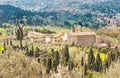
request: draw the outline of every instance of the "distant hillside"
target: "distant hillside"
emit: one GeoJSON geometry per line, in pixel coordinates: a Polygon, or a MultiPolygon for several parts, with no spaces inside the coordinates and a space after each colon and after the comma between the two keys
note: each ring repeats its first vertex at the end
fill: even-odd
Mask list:
{"type": "Polygon", "coordinates": [[[0,19],[1,17],[0,24],[2,24],[4,22],[10,22],[15,23],[15,20],[17,16],[21,17],[22,18],[24,16],[28,16],[26,17],[34,15],[34,13],[29,11],[25,11],[19,8],[9,5],[0,5],[0,19]]]}
{"type": "MultiPolygon", "coordinates": [[[[92,2],[95,0],[89,0],[92,1],[88,3],[88,1],[82,0],[80,0],[84,2],[82,3],[78,0],[72,0],[68,2],[67,1],[63,1],[61,4],[61,1],[57,0],[59,4],[55,3],[56,1],[52,0],[54,1],[45,0],[45,1],[42,2],[49,2],[45,4],[50,6],[46,6],[46,8],[44,8],[40,7],[41,9],[37,12],[29,10],[24,10],[20,8],[9,5],[0,5],[0,19],[1,17],[0,24],[2,24],[4,22],[9,22],[15,24],[15,20],[18,15],[21,18],[26,17],[29,25],[43,25],[60,26],[70,26],[74,24],[79,24],[79,25],[88,27],[93,28],[91,27],[96,28],[107,25],[109,23],[109,19],[111,19],[117,15],[115,14],[119,14],[120,12],[120,0],[104,0],[92,2]],[[54,5],[49,5],[50,3],[52,4],[54,3],[54,5]],[[107,18],[108,20],[105,19],[107,18]],[[79,4],[78,2],[79,1],[79,4]],[[57,6],[54,6],[55,5],[57,6]]],[[[29,3],[30,0],[29,0],[25,2],[25,0],[21,0],[22,3],[21,4],[20,2],[21,6],[28,2],[30,6],[27,7],[30,8],[32,6],[34,9],[34,4],[36,4],[37,5],[35,1],[32,2],[34,3],[29,3]]],[[[15,4],[15,3],[8,1],[10,2],[6,2],[10,4],[15,4]]],[[[16,1],[16,3],[19,3],[19,1],[16,1]]],[[[39,0],[38,0],[38,4],[39,4],[39,0]]],[[[39,6],[37,7],[39,8],[39,6]]]]}
{"type": "Polygon", "coordinates": [[[0,0],[1,4],[8,4],[19,7],[26,10],[30,10],[41,11],[47,11],[51,12],[56,11],[61,11],[62,10],[63,11],[80,12],[80,9],[78,8],[82,7],[80,6],[85,4],[89,5],[96,4],[96,3],[100,3],[108,1],[112,1],[110,0],[36,0],[38,1],[34,0],[1,0],[1,2],[0,0]]]}

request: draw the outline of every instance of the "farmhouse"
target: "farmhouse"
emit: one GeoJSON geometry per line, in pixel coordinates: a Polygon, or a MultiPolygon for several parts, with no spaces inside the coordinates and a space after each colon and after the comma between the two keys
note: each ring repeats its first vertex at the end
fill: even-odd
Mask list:
{"type": "Polygon", "coordinates": [[[81,32],[77,33],[76,31],[76,33],[72,32],[74,33],[70,33],[69,32],[68,37],[67,43],[70,45],[75,44],[73,45],[82,46],[86,46],[91,45],[91,44],[96,42],[96,33],[94,32],[81,32]]]}

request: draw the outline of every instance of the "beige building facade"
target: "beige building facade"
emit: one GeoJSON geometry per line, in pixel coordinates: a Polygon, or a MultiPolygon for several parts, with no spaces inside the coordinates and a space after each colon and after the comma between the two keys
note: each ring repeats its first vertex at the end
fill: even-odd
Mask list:
{"type": "Polygon", "coordinates": [[[87,46],[92,44],[96,42],[96,33],[94,32],[81,32],[77,33],[72,33],[68,34],[68,39],[67,43],[70,45],[75,44],[73,45],[82,46],[87,46]]]}

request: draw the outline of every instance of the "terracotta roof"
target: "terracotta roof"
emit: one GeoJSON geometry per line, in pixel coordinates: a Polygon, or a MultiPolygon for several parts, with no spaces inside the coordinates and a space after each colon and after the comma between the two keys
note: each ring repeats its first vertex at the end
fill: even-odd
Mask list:
{"type": "Polygon", "coordinates": [[[75,33],[77,32],[73,33],[70,33],[67,35],[72,36],[77,36],[90,35],[96,35],[96,33],[94,32],[81,32],[75,33]]]}

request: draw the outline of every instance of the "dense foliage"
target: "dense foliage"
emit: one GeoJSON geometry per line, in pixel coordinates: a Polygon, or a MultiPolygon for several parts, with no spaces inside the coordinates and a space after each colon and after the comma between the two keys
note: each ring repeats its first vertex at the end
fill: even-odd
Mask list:
{"type": "Polygon", "coordinates": [[[49,12],[45,11],[41,12],[36,12],[26,11],[16,7],[8,5],[0,5],[0,19],[1,17],[0,24],[1,24],[5,22],[9,22],[15,24],[15,20],[18,15],[21,18],[27,17],[25,18],[28,20],[28,24],[31,25],[43,25],[60,26],[70,26],[74,24],[80,24],[78,25],[82,26],[98,28],[100,26],[105,26],[108,22],[105,21],[104,17],[112,18],[113,17],[118,13],[120,12],[119,7],[120,9],[119,2],[120,1],[106,1],[108,2],[99,3],[90,5],[88,4],[81,5],[79,9],[82,11],[80,13],[76,13],[67,11],[55,11],[49,12]],[[86,11],[87,9],[87,13],[86,11]],[[111,7],[112,6],[114,7],[111,7]]]}

